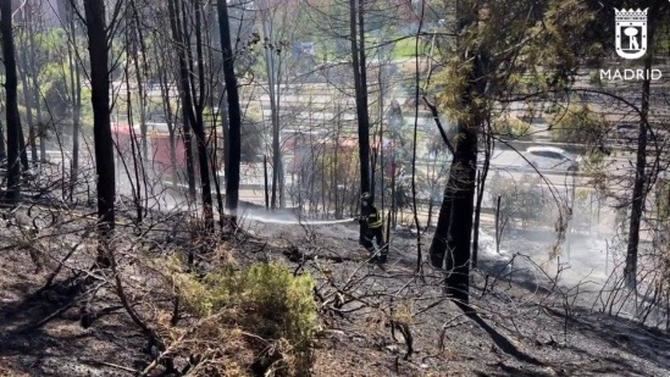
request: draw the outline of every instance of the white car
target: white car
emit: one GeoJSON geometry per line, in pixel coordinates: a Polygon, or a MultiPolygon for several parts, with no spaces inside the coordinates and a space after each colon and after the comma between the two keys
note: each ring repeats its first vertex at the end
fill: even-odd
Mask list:
{"type": "Polygon", "coordinates": [[[530,147],[523,153],[524,157],[530,161],[539,171],[548,170],[571,171],[578,171],[580,157],[575,157],[564,150],[560,148],[548,146],[533,146],[535,147],[530,147]]]}

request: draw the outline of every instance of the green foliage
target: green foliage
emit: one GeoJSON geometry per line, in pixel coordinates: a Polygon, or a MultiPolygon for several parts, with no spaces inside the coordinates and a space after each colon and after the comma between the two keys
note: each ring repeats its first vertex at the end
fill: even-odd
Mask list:
{"type": "Polygon", "coordinates": [[[455,121],[464,121],[468,119],[471,114],[474,103],[468,104],[464,104],[462,100],[464,93],[469,90],[469,78],[472,72],[472,62],[465,62],[458,56],[452,56],[447,62],[445,69],[435,75],[435,83],[441,87],[437,98],[439,103],[446,108],[448,116],[455,121]]]}
{"type": "Polygon", "coordinates": [[[533,1],[504,0],[492,2],[466,0],[460,3],[459,18],[455,24],[460,26],[455,31],[459,38],[440,50],[444,69],[435,76],[433,86],[438,92],[438,104],[446,108],[451,118],[464,124],[475,126],[490,114],[500,98],[507,98],[512,93],[539,93],[563,89],[571,84],[582,56],[598,50],[598,45],[583,44],[582,34],[589,32],[589,26],[595,14],[579,0],[555,0],[533,1]]]}
{"type": "MultiPolygon", "coordinates": [[[[398,59],[413,58],[416,56],[416,42],[415,38],[406,38],[400,40],[393,45],[392,55],[394,59],[398,59]]],[[[428,51],[428,47],[424,42],[420,41],[418,50],[419,56],[424,56],[428,51]]]]}
{"type": "Polygon", "coordinates": [[[312,295],[314,284],[313,278],[308,274],[295,276],[284,266],[273,263],[258,263],[240,271],[229,268],[210,273],[202,280],[198,280],[192,275],[178,272],[174,275],[177,286],[186,303],[202,316],[209,316],[232,310],[238,314],[233,317],[227,315],[219,320],[224,325],[230,325],[231,321],[243,330],[271,341],[288,342],[291,348],[291,352],[296,359],[296,374],[302,374],[301,370],[306,370],[310,359],[310,348],[318,323],[317,308],[312,295]]]}
{"type": "Polygon", "coordinates": [[[496,134],[508,137],[515,138],[520,138],[525,137],[529,135],[531,125],[524,121],[512,116],[504,116],[499,118],[493,122],[493,129],[496,134]]]}
{"type": "Polygon", "coordinates": [[[565,109],[557,112],[552,120],[552,137],[555,141],[571,143],[581,143],[593,145],[599,142],[603,137],[607,131],[607,126],[603,116],[592,111],[585,105],[578,105],[572,104],[565,109]]]}
{"type": "Polygon", "coordinates": [[[527,90],[559,89],[570,85],[582,59],[598,59],[602,54],[602,46],[598,36],[591,28],[596,15],[586,2],[579,0],[551,0],[546,2],[546,7],[543,16],[527,34],[532,40],[524,44],[521,56],[522,62],[527,68],[527,73],[537,78],[532,84],[527,86],[527,90]]]}
{"type": "Polygon", "coordinates": [[[591,170],[595,171],[600,170],[605,170],[606,156],[601,150],[596,149],[588,152],[584,157],[582,164],[585,170],[587,171],[591,170]]]}

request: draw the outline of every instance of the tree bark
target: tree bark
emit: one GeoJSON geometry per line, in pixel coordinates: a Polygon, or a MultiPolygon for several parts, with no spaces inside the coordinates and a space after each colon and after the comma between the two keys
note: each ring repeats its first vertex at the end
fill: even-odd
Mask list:
{"type": "Polygon", "coordinates": [[[143,72],[145,77],[150,73],[146,59],[147,51],[144,40],[144,35],[142,29],[141,15],[137,8],[135,1],[130,1],[134,20],[134,31],[132,34],[133,38],[134,52],[133,61],[134,65],[135,77],[138,89],[138,97],[140,105],[140,122],[141,144],[141,158],[143,161],[143,169],[145,165],[144,162],[148,161],[149,157],[148,152],[147,126],[146,121],[147,116],[148,98],[147,90],[144,89],[143,78],[143,72]],[[140,57],[142,60],[140,65],[140,57]]]}
{"type": "Polygon", "coordinates": [[[0,19],[0,32],[2,36],[2,40],[3,60],[5,68],[6,114],[7,132],[7,139],[8,169],[6,199],[11,203],[16,203],[20,195],[20,166],[19,162],[20,134],[20,130],[21,126],[18,108],[17,89],[18,85],[12,23],[12,5],[10,0],[2,0],[0,10],[1,14],[0,19]]]}
{"type": "Polygon", "coordinates": [[[4,127],[3,128],[1,121],[0,124],[0,161],[4,161],[7,159],[6,146],[6,141],[4,127]]]}
{"type": "Polygon", "coordinates": [[[477,125],[463,122],[459,122],[458,129],[459,135],[456,142],[455,151],[450,170],[449,177],[444,193],[443,202],[439,212],[436,230],[430,248],[431,263],[436,267],[444,267],[447,272],[447,293],[452,297],[463,302],[468,302],[469,281],[470,247],[473,218],[473,201],[475,189],[476,162],[477,152],[477,125]]]}
{"type": "Polygon", "coordinates": [[[481,210],[489,168],[491,155],[493,147],[493,140],[489,129],[485,136],[486,146],[483,166],[477,177],[477,185],[476,200],[473,229],[472,252],[472,267],[476,269],[478,261],[479,241],[479,230],[481,215],[481,210]]]}
{"type": "MultiPolygon", "coordinates": [[[[30,168],[29,160],[27,154],[28,146],[34,147],[34,141],[33,134],[34,132],[32,118],[32,112],[29,104],[27,101],[25,105],[28,118],[29,130],[28,145],[26,144],[26,140],[24,135],[23,126],[20,126],[18,130],[19,134],[19,155],[22,171],[27,172],[30,168]]],[[[21,54],[21,62],[17,67],[17,71],[24,89],[24,99],[26,98],[25,94],[28,87],[25,83],[26,74],[25,73],[25,69],[20,69],[28,64],[25,52],[21,54]]],[[[37,156],[34,153],[33,156],[37,156]]]]}
{"type": "Polygon", "coordinates": [[[230,32],[227,3],[226,0],[217,0],[217,7],[219,22],[219,26],[221,45],[223,56],[223,68],[229,118],[228,140],[224,140],[227,144],[227,148],[228,154],[225,168],[226,174],[226,206],[232,216],[232,221],[236,223],[236,215],[239,193],[239,181],[241,153],[240,139],[241,119],[241,115],[237,83],[234,68],[234,58],[230,40],[230,32]]]}
{"type": "Polygon", "coordinates": [[[72,40],[72,44],[68,43],[67,50],[70,75],[70,81],[71,91],[70,98],[72,109],[72,157],[70,175],[69,199],[73,200],[75,188],[79,173],[79,150],[80,145],[79,141],[80,127],[81,91],[81,77],[79,64],[76,60],[72,45],[76,45],[77,40],[75,18],[75,11],[70,3],[67,14],[70,36],[72,40]]]}
{"type": "MultiPolygon", "coordinates": [[[[205,100],[205,83],[204,60],[202,46],[202,27],[201,20],[202,16],[200,0],[194,0],[195,16],[196,48],[197,72],[199,95],[193,98],[193,107],[195,110],[195,115],[194,130],[197,142],[198,159],[200,171],[201,193],[203,204],[203,215],[206,228],[211,230],[214,226],[213,213],[213,206],[210,177],[209,162],[209,158],[207,150],[207,141],[204,130],[204,119],[203,115],[205,100]]],[[[191,85],[195,88],[195,82],[191,85]]]]}
{"type": "MultiPolygon", "coordinates": [[[[370,191],[370,157],[369,134],[369,121],[367,103],[367,93],[364,40],[364,23],[363,6],[364,0],[349,0],[350,14],[350,30],[352,61],[353,66],[356,100],[356,105],[358,125],[359,151],[360,175],[360,189],[361,193],[367,192],[373,195],[370,191]],[[361,41],[358,41],[357,30],[360,37],[361,41]]],[[[363,220],[360,224],[359,242],[363,242],[367,229],[366,223],[363,220]]],[[[369,206],[364,206],[360,205],[360,215],[364,217],[368,215],[369,206]]],[[[374,198],[370,199],[373,203],[374,198]]]]}
{"type": "Polygon", "coordinates": [[[267,23],[273,22],[268,14],[269,10],[265,8],[260,10],[263,35],[265,43],[264,48],[265,65],[268,84],[268,93],[270,101],[272,136],[272,175],[271,198],[271,208],[274,209],[283,207],[282,198],[284,189],[283,185],[284,177],[281,154],[280,141],[279,93],[280,87],[278,80],[281,73],[279,68],[275,61],[275,48],[273,44],[273,36],[267,23]]]}
{"type": "Polygon", "coordinates": [[[35,33],[33,28],[34,24],[32,19],[27,24],[27,29],[29,40],[29,47],[31,59],[30,60],[30,69],[32,81],[34,104],[36,112],[37,132],[40,142],[40,162],[46,162],[46,126],[43,121],[41,96],[38,78],[39,66],[38,68],[35,47],[35,33]]]}
{"type": "MultiPolygon", "coordinates": [[[[110,115],[108,46],[104,0],[88,0],[84,2],[88,41],[88,46],[90,62],[91,96],[94,120],[94,140],[97,183],[98,230],[100,239],[103,246],[107,243],[114,229],[115,213],[114,207],[115,197],[115,174],[113,144],[110,115]]],[[[98,263],[100,267],[109,266],[110,262],[104,255],[103,247],[99,248],[98,263]]]]}
{"type": "MultiPolygon", "coordinates": [[[[631,213],[628,236],[626,262],[624,269],[624,277],[627,288],[636,289],[636,282],[640,225],[646,197],[645,184],[647,180],[646,165],[647,146],[648,138],[648,120],[650,93],[650,80],[647,76],[643,81],[642,86],[642,96],[641,101],[640,116],[635,173],[635,178],[632,196],[631,213]]],[[[645,60],[645,68],[647,73],[652,67],[653,57],[653,53],[650,49],[645,60]]],[[[653,47],[653,25],[650,25],[648,36],[648,43],[653,47]]]]}
{"type": "MultiPolygon", "coordinates": [[[[480,46],[478,50],[463,50],[463,61],[472,61],[473,67],[466,79],[467,83],[460,96],[460,111],[466,112],[457,123],[457,134],[454,145],[450,146],[448,139],[444,138],[446,148],[453,148],[453,157],[450,167],[449,176],[438,218],[436,229],[429,251],[431,264],[436,267],[444,267],[446,272],[446,294],[456,300],[467,305],[469,298],[469,280],[471,241],[473,224],[474,199],[476,183],[478,137],[483,122],[486,118],[479,104],[487,84],[485,67],[487,67],[488,59],[486,48],[480,46]]],[[[463,30],[475,23],[477,19],[468,8],[457,9],[459,29],[463,30]]]]}
{"type": "MultiPolygon", "coordinates": [[[[23,87],[23,96],[26,113],[26,118],[28,125],[28,145],[31,151],[31,161],[35,164],[38,160],[37,148],[36,143],[35,126],[33,118],[33,109],[30,89],[30,85],[28,82],[28,72],[25,70],[30,66],[29,61],[27,48],[23,48],[21,52],[21,65],[18,70],[20,75],[21,83],[23,87]]],[[[22,148],[21,154],[22,164],[26,170],[29,169],[26,149],[22,148]]],[[[33,21],[27,17],[28,11],[24,9],[23,20],[26,23],[33,21]]]]}
{"type": "Polygon", "coordinates": [[[170,165],[172,176],[172,180],[175,184],[177,181],[177,167],[176,144],[176,140],[175,119],[174,119],[170,93],[170,81],[168,74],[169,66],[163,59],[161,51],[166,47],[158,42],[154,44],[159,83],[161,92],[162,104],[168,130],[169,138],[169,145],[170,165]]]}
{"type": "Polygon", "coordinates": [[[179,19],[179,8],[177,0],[168,0],[168,9],[172,36],[177,45],[177,52],[179,71],[179,93],[182,104],[183,138],[187,172],[188,192],[190,200],[195,200],[196,195],[195,184],[195,174],[194,170],[191,131],[191,118],[190,113],[192,112],[191,103],[191,97],[188,78],[189,72],[186,60],[185,51],[185,43],[179,19]]]}

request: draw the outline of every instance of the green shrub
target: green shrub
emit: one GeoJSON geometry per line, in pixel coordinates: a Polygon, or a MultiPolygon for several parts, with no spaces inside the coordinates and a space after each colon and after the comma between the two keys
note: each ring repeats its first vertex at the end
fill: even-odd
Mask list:
{"type": "Polygon", "coordinates": [[[580,143],[590,145],[595,145],[603,138],[607,131],[607,126],[603,116],[592,111],[585,105],[570,105],[567,109],[563,109],[554,114],[554,118],[552,121],[552,138],[556,141],[570,143],[580,143]]]}
{"type": "Polygon", "coordinates": [[[190,307],[203,316],[208,316],[229,310],[236,315],[223,316],[220,321],[226,326],[233,324],[245,331],[277,344],[288,343],[290,350],[279,350],[283,355],[266,355],[264,364],[269,365],[289,354],[293,361],[286,366],[289,375],[302,375],[309,367],[311,355],[310,350],[313,337],[318,325],[317,308],[313,298],[314,279],[308,274],[295,276],[284,266],[273,263],[258,263],[240,271],[229,268],[210,273],[201,281],[189,274],[179,273],[176,280],[181,294],[190,307]]]}
{"type": "Polygon", "coordinates": [[[529,135],[531,125],[524,121],[515,117],[508,116],[504,116],[496,120],[493,124],[493,128],[496,133],[500,135],[515,138],[521,138],[529,135]]]}

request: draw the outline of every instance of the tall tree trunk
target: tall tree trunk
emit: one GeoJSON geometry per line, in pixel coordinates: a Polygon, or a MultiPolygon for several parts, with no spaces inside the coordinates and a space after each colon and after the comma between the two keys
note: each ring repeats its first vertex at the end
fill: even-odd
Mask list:
{"type": "MultiPolygon", "coordinates": [[[[364,9],[363,4],[365,0],[349,0],[350,14],[350,30],[352,61],[353,66],[356,98],[356,103],[358,126],[359,150],[360,176],[360,187],[361,193],[367,192],[373,195],[370,191],[370,157],[369,134],[369,121],[367,103],[367,91],[364,40],[365,35],[364,26],[364,9]]],[[[360,227],[359,242],[362,242],[367,232],[366,222],[360,222],[360,227]]],[[[368,215],[369,206],[363,206],[360,204],[360,215],[364,217],[368,215]]]]}
{"type": "Polygon", "coordinates": [[[175,184],[177,181],[177,166],[175,124],[171,100],[170,93],[170,82],[168,74],[168,65],[164,61],[161,52],[161,48],[166,48],[158,42],[154,44],[156,63],[162,100],[163,110],[165,116],[169,137],[169,146],[170,166],[172,174],[172,180],[175,184]]]}
{"type": "Polygon", "coordinates": [[[425,10],[425,0],[421,0],[421,6],[420,17],[415,40],[415,95],[414,99],[415,103],[415,111],[412,148],[412,176],[411,180],[412,202],[413,217],[416,230],[416,240],[417,256],[416,273],[422,273],[422,269],[423,255],[421,245],[421,231],[417,209],[417,199],[416,181],[417,141],[419,110],[420,82],[420,65],[419,54],[420,36],[423,26],[425,10]]]}
{"type": "MultiPolygon", "coordinates": [[[[434,267],[444,267],[447,275],[445,281],[448,295],[454,299],[467,304],[469,299],[469,280],[471,241],[473,222],[474,199],[476,183],[478,137],[481,126],[486,118],[478,102],[485,91],[487,83],[486,69],[488,61],[486,48],[481,46],[477,50],[463,50],[462,61],[472,61],[473,67],[467,78],[467,83],[460,96],[460,110],[466,112],[457,123],[457,134],[453,148],[453,157],[450,167],[448,180],[439,214],[435,233],[429,250],[431,263],[434,267]]],[[[472,9],[464,8],[465,4],[457,4],[464,7],[456,9],[460,30],[463,30],[477,22],[476,12],[472,13],[472,9]]],[[[445,143],[449,142],[445,137],[445,143]]]]}
{"type": "MultiPolygon", "coordinates": [[[[97,185],[98,231],[103,245],[107,242],[114,228],[115,214],[114,210],[115,194],[115,174],[113,144],[110,116],[109,81],[108,46],[104,0],[88,0],[84,2],[88,41],[88,46],[90,62],[91,96],[93,110],[94,124],[94,138],[97,185]]],[[[102,267],[108,266],[110,262],[108,258],[104,257],[104,250],[101,246],[98,257],[98,265],[102,267]]]]}
{"type": "Polygon", "coordinates": [[[383,68],[381,65],[378,69],[378,77],[377,75],[379,90],[379,143],[380,149],[379,154],[380,180],[379,178],[380,204],[380,211],[383,217],[384,216],[385,210],[385,159],[384,152],[385,154],[384,135],[384,91],[383,68]]]}
{"type": "Polygon", "coordinates": [[[475,207],[473,231],[472,250],[472,267],[476,269],[478,261],[479,241],[479,231],[482,205],[489,168],[491,155],[493,147],[493,140],[489,129],[485,135],[486,145],[486,149],[485,149],[483,166],[477,177],[477,182],[476,203],[475,207]]]}
{"type": "Polygon", "coordinates": [[[80,142],[79,138],[80,132],[81,98],[81,76],[79,64],[76,60],[73,45],[76,46],[77,37],[76,30],[75,10],[70,6],[67,13],[70,37],[73,43],[68,43],[67,49],[69,70],[70,70],[70,89],[71,91],[70,98],[72,109],[72,155],[70,175],[69,199],[73,201],[75,187],[78,179],[79,171],[79,152],[80,142]]]}
{"type": "MultiPolygon", "coordinates": [[[[36,46],[35,40],[34,21],[31,16],[31,20],[27,24],[27,29],[29,41],[30,58],[30,71],[32,80],[32,84],[34,103],[33,101],[36,112],[37,130],[40,143],[40,162],[46,162],[46,125],[43,120],[42,111],[42,101],[39,83],[38,80],[39,68],[37,62],[38,62],[35,45],[36,46]]],[[[28,10],[30,13],[31,9],[28,10]]]]}
{"type": "MultiPolygon", "coordinates": [[[[646,198],[645,185],[647,178],[646,167],[647,163],[646,158],[647,153],[648,131],[648,119],[650,95],[650,79],[645,76],[642,85],[642,90],[640,118],[637,148],[637,155],[635,171],[635,178],[632,196],[631,213],[628,236],[626,262],[624,269],[624,278],[627,286],[632,289],[637,289],[636,281],[638,258],[638,253],[640,226],[644,208],[644,203],[646,198]]],[[[647,73],[652,68],[653,58],[653,49],[649,50],[645,59],[645,67],[647,73]]],[[[653,46],[653,40],[654,30],[653,25],[649,25],[648,40],[649,45],[653,46]]]]}
{"type": "Polygon", "coordinates": [[[477,124],[459,122],[457,139],[446,188],[444,192],[443,202],[439,212],[436,230],[430,248],[431,263],[436,267],[444,267],[447,272],[447,292],[450,296],[463,302],[468,302],[469,281],[470,247],[473,218],[473,201],[475,189],[477,146],[477,124]]]}
{"type": "Polygon", "coordinates": [[[186,60],[185,51],[185,43],[179,20],[179,3],[175,0],[168,0],[168,9],[172,34],[173,39],[177,45],[177,51],[179,70],[179,90],[180,98],[182,103],[183,137],[187,170],[188,191],[190,200],[195,200],[196,193],[195,186],[195,174],[194,170],[191,131],[191,117],[192,111],[191,102],[191,95],[189,85],[189,72],[186,60]]]}
{"type": "Polygon", "coordinates": [[[6,197],[11,203],[15,203],[19,200],[20,191],[19,187],[20,183],[20,164],[19,166],[20,130],[21,126],[18,108],[17,91],[17,76],[12,23],[12,5],[10,0],[2,0],[0,10],[1,14],[0,19],[0,32],[2,36],[2,41],[3,59],[5,71],[6,111],[7,133],[8,171],[6,197]]]}
{"type": "MultiPolygon", "coordinates": [[[[130,73],[130,62],[127,62],[124,67],[124,78],[126,90],[127,113],[128,125],[128,134],[130,141],[132,164],[132,172],[134,175],[134,183],[130,170],[127,166],[124,156],[120,156],[124,164],[131,189],[137,217],[134,223],[139,224],[143,221],[143,216],[141,184],[140,174],[141,156],[137,146],[137,137],[134,126],[134,117],[130,73]]],[[[126,51],[127,55],[133,55],[132,46],[128,35],[132,28],[127,28],[125,37],[126,51]]],[[[126,13],[126,19],[129,17],[126,13]]]]}
{"type": "Polygon", "coordinates": [[[228,139],[223,141],[227,143],[228,156],[225,168],[226,174],[226,206],[233,217],[233,221],[236,222],[236,215],[239,193],[239,183],[241,152],[240,141],[241,115],[238,92],[237,82],[234,69],[234,57],[230,39],[230,31],[227,4],[226,0],[217,0],[217,7],[219,22],[219,26],[221,45],[223,56],[223,68],[228,108],[229,124],[228,139]]]}
{"type": "Polygon", "coordinates": [[[469,279],[471,240],[473,221],[474,198],[476,183],[478,133],[483,119],[479,114],[473,99],[475,95],[483,92],[486,80],[476,80],[482,77],[483,58],[479,56],[474,58],[474,68],[462,100],[463,108],[469,109],[472,114],[467,115],[465,120],[458,121],[457,129],[458,133],[454,147],[453,159],[450,167],[449,176],[438,218],[436,229],[430,248],[431,263],[436,267],[444,267],[447,273],[446,282],[448,295],[464,303],[468,303],[469,293],[469,279]]]}
{"type": "Polygon", "coordinates": [[[279,74],[277,65],[275,61],[275,47],[272,40],[273,36],[267,24],[273,22],[268,15],[268,9],[265,8],[260,10],[263,35],[265,42],[264,49],[265,65],[268,84],[268,93],[270,101],[272,136],[271,146],[272,152],[272,179],[271,202],[271,208],[275,209],[283,206],[280,199],[283,195],[283,167],[281,161],[279,111],[279,89],[278,78],[279,74]]]}
{"type": "Polygon", "coordinates": [[[6,146],[6,141],[4,127],[3,128],[2,123],[0,120],[0,161],[4,161],[7,159],[6,146]]]}
{"type": "Polygon", "coordinates": [[[204,130],[204,119],[203,115],[205,100],[205,83],[204,60],[202,45],[202,17],[200,0],[195,0],[193,4],[195,12],[196,51],[198,86],[199,92],[197,99],[194,97],[195,118],[194,126],[194,130],[197,142],[198,159],[200,171],[201,191],[203,206],[203,212],[206,228],[211,230],[214,226],[213,213],[213,205],[210,178],[209,159],[207,149],[207,141],[204,130]]]}
{"type": "Polygon", "coordinates": [[[391,217],[390,221],[393,228],[395,229],[397,222],[397,189],[396,180],[397,176],[396,169],[395,145],[395,141],[393,141],[391,168],[391,207],[390,209],[391,217]]]}
{"type": "Polygon", "coordinates": [[[370,124],[369,119],[368,96],[367,71],[365,37],[365,0],[358,0],[358,28],[359,38],[358,42],[359,70],[359,91],[356,97],[360,96],[361,120],[359,120],[359,143],[360,148],[359,152],[363,158],[361,160],[361,173],[367,182],[365,186],[374,199],[374,192],[372,189],[372,183],[374,180],[370,167],[370,156],[369,133],[370,124]],[[364,169],[367,173],[363,174],[364,169]]]}
{"type": "MultiPolygon", "coordinates": [[[[134,21],[133,23],[134,27],[133,38],[135,52],[133,58],[135,77],[138,89],[138,95],[140,106],[140,123],[141,145],[141,159],[146,163],[149,157],[148,152],[147,127],[146,118],[148,97],[147,92],[144,88],[142,71],[145,77],[149,74],[149,68],[146,60],[147,52],[145,44],[141,18],[141,15],[137,8],[135,1],[130,1],[130,5],[132,9],[134,21]],[[140,65],[140,57],[142,61],[140,65]]],[[[144,171],[145,164],[143,163],[142,166],[144,171]]]]}
{"type": "Polygon", "coordinates": [[[27,155],[27,148],[23,131],[23,127],[20,127],[18,131],[19,133],[19,153],[21,164],[22,167],[24,171],[28,171],[30,167],[27,155]]]}
{"type": "Polygon", "coordinates": [[[341,114],[341,107],[339,101],[336,101],[336,131],[334,143],[333,169],[332,180],[332,185],[334,193],[335,217],[339,219],[343,216],[343,199],[344,193],[340,196],[340,188],[339,184],[340,180],[340,168],[339,170],[340,162],[339,156],[340,144],[340,136],[342,127],[341,114]]]}
{"type": "MultiPolygon", "coordinates": [[[[18,70],[20,75],[21,83],[23,87],[23,96],[26,113],[26,118],[28,125],[28,145],[31,151],[31,159],[34,164],[38,161],[37,147],[36,144],[35,126],[33,118],[33,110],[30,87],[28,80],[28,74],[26,70],[30,65],[28,61],[28,49],[24,47],[21,51],[21,65],[18,70]]],[[[32,21],[26,17],[27,11],[24,10],[24,15],[23,20],[27,23],[32,21]]],[[[22,162],[25,170],[29,168],[26,160],[22,162]]],[[[24,148],[22,151],[22,160],[27,152],[24,148]]],[[[27,160],[27,154],[24,158],[27,160]]]]}

